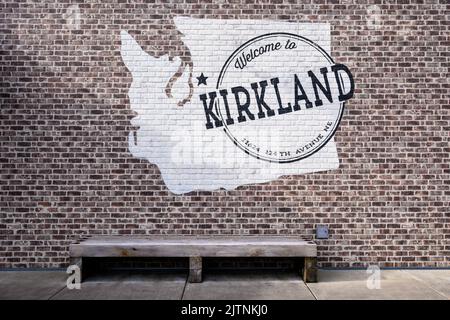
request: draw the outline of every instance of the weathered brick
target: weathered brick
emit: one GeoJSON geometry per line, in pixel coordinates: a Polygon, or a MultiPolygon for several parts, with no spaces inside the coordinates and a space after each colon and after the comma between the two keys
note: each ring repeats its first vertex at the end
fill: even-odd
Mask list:
{"type": "Polygon", "coordinates": [[[282,234],[313,236],[316,224],[327,224],[330,228],[330,240],[319,240],[319,265],[338,267],[377,264],[388,267],[450,267],[449,88],[449,5],[447,1],[398,1],[394,4],[384,1],[322,1],[318,4],[297,4],[293,1],[215,1],[204,3],[185,1],[168,4],[164,1],[92,1],[86,4],[75,1],[4,1],[0,4],[1,52],[0,242],[0,267],[46,267],[65,266],[68,262],[68,245],[72,239],[85,234],[282,234]],[[354,74],[356,87],[354,98],[346,104],[345,114],[335,137],[340,161],[340,169],[298,176],[285,176],[269,183],[242,186],[233,191],[193,192],[176,196],[166,188],[158,168],[147,161],[132,157],[128,150],[128,134],[133,128],[129,120],[136,115],[131,111],[127,93],[132,79],[120,56],[120,30],[128,30],[148,53],[158,57],[166,53],[189,60],[189,53],[173,23],[174,15],[221,19],[259,19],[327,23],[331,24],[331,54],[336,60],[349,66],[354,74]]]}

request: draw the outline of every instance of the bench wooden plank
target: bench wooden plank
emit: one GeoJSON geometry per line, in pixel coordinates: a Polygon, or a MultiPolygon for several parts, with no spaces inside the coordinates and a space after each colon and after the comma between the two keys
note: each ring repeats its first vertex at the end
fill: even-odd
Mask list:
{"type": "Polygon", "coordinates": [[[214,237],[209,238],[179,237],[175,238],[165,237],[138,238],[132,237],[110,237],[93,237],[77,243],[70,245],[70,256],[75,257],[190,257],[194,256],[209,257],[315,257],[317,254],[316,244],[311,241],[296,238],[252,237],[214,237]]]}

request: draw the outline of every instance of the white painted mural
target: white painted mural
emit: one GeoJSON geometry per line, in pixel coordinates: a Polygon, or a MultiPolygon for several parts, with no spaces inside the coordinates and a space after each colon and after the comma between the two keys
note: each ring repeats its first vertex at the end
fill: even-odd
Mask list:
{"type": "Polygon", "coordinates": [[[174,21],[179,31],[184,35],[183,40],[191,53],[192,69],[182,67],[183,73],[173,84],[169,95],[167,91],[168,83],[183,63],[179,56],[171,60],[168,55],[157,58],[146,53],[127,31],[121,31],[121,56],[133,79],[128,93],[132,110],[137,114],[131,122],[137,129],[129,134],[129,149],[132,155],[157,165],[169,190],[177,194],[198,190],[233,189],[242,185],[267,182],[284,175],[295,175],[339,168],[339,161],[333,136],[343,115],[344,101],[351,97],[353,86],[351,75],[345,66],[338,67],[330,58],[330,25],[318,23],[292,23],[261,20],[217,20],[176,17],[174,21]]]}

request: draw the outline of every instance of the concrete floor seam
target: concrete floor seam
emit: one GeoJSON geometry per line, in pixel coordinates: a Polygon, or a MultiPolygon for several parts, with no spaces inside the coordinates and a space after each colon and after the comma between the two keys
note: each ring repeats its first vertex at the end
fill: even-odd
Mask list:
{"type": "Polygon", "coordinates": [[[412,274],[407,270],[402,270],[402,272],[405,272],[415,280],[423,284],[429,288],[433,291],[445,298],[445,299],[450,300],[450,297],[447,296],[443,293],[436,289],[432,286],[430,285],[425,281],[424,280],[417,277],[412,274]]]}
{"type": "Polygon", "coordinates": [[[318,297],[317,297],[309,286],[308,283],[305,282],[305,284],[307,288],[311,294],[314,298],[315,300],[319,300],[318,297]]]}

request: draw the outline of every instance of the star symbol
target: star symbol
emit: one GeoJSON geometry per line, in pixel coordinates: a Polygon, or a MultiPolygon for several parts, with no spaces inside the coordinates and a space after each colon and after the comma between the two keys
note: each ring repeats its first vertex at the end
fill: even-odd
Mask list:
{"type": "Polygon", "coordinates": [[[202,84],[207,85],[206,80],[209,77],[205,77],[203,73],[200,73],[202,74],[198,77],[196,77],[198,81],[198,85],[197,83],[198,86],[202,84]]]}

